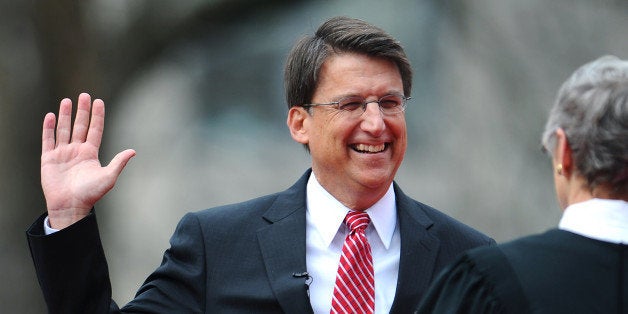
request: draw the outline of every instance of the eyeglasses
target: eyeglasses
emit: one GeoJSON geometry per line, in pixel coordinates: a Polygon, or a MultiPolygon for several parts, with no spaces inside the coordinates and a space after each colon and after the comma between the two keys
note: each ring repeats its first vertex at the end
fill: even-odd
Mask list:
{"type": "Polygon", "coordinates": [[[407,97],[395,94],[389,94],[376,101],[366,101],[363,97],[355,96],[349,96],[333,102],[317,104],[316,103],[300,105],[307,109],[318,106],[330,106],[335,109],[348,113],[356,117],[361,115],[365,111],[368,104],[371,103],[377,103],[380,111],[385,115],[395,115],[404,112],[407,100],[411,99],[411,97],[407,97]],[[358,110],[360,107],[362,110],[358,110]]]}

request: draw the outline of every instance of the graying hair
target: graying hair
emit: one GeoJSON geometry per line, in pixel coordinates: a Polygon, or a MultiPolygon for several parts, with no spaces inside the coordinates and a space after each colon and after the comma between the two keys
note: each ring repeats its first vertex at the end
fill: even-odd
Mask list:
{"type": "Polygon", "coordinates": [[[556,142],[555,134],[558,127],[563,129],[572,152],[576,171],[586,179],[586,184],[590,190],[601,184],[609,184],[614,188],[614,192],[626,193],[628,184],[628,61],[622,60],[614,56],[604,56],[577,69],[559,90],[554,104],[549,115],[542,138],[543,147],[551,154],[555,148],[556,142]]]}

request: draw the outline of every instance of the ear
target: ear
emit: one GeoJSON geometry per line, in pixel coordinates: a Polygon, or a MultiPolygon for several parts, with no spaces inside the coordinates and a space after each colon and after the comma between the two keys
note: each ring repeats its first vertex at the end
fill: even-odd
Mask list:
{"type": "Polygon", "coordinates": [[[309,142],[309,135],[307,131],[308,130],[307,126],[309,121],[310,115],[305,108],[298,106],[294,106],[289,109],[287,120],[287,124],[290,131],[292,137],[296,142],[307,145],[309,142]]]}
{"type": "Polygon", "coordinates": [[[573,167],[572,151],[565,133],[561,127],[556,130],[556,136],[557,142],[555,150],[553,159],[555,167],[560,164],[562,167],[562,172],[565,177],[570,177],[574,170],[573,167]]]}

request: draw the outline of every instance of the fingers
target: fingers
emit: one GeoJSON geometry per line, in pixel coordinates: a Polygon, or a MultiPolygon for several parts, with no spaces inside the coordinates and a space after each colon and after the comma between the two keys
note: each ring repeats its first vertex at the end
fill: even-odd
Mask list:
{"type": "Polygon", "coordinates": [[[54,113],[47,113],[44,119],[43,125],[42,138],[42,154],[47,152],[53,150],[55,146],[55,139],[54,137],[55,133],[54,128],[55,130],[56,118],[54,113]]]}
{"type": "Polygon", "coordinates": [[[48,124],[53,123],[54,129],[54,115],[49,118],[46,115],[44,126],[44,134],[42,134],[42,151],[44,148],[44,135],[46,140],[45,149],[50,149],[50,143],[52,140],[54,147],[72,142],[81,143],[86,141],[97,147],[100,147],[104,126],[104,102],[98,98],[92,104],[90,95],[86,93],[81,93],[78,98],[77,107],[77,111],[73,127],[72,126],[72,101],[67,98],[63,99],[60,103],[55,142],[54,135],[49,132],[48,124]],[[52,119],[52,121],[46,120],[47,119],[52,119]],[[91,120],[90,117],[90,110],[91,112],[91,120]]]}
{"type": "Polygon", "coordinates": [[[87,134],[90,123],[90,106],[91,108],[90,99],[90,95],[82,92],[79,96],[77,106],[77,111],[74,123],[72,134],[72,142],[85,142],[87,134]]]}
{"type": "Polygon", "coordinates": [[[59,113],[57,125],[57,131],[56,146],[69,143],[71,132],[71,123],[72,107],[72,103],[70,99],[66,98],[60,101],[59,113]]]}
{"type": "Polygon", "coordinates": [[[87,133],[86,142],[90,143],[96,147],[100,147],[101,142],[104,128],[105,109],[103,100],[97,99],[93,103],[91,117],[91,122],[89,125],[89,129],[87,133]]]}

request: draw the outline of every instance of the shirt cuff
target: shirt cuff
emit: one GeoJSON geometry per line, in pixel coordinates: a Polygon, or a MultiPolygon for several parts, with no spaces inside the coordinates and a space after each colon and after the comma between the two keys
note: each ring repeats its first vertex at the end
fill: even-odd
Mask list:
{"type": "Polygon", "coordinates": [[[49,218],[47,215],[44,220],[44,229],[45,235],[49,235],[54,233],[58,231],[59,231],[59,229],[55,229],[51,227],[50,226],[49,222],[49,218]]]}

